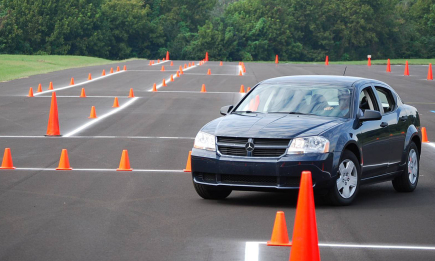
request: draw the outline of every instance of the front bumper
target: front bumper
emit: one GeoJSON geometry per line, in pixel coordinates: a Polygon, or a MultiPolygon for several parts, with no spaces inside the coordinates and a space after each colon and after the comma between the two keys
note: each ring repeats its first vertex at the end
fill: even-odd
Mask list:
{"type": "Polygon", "coordinates": [[[337,172],[334,163],[339,161],[340,153],[336,152],[332,153],[319,154],[286,155],[276,158],[222,156],[215,152],[207,151],[193,148],[191,157],[192,169],[192,176],[195,183],[217,186],[223,186],[230,187],[235,190],[292,189],[299,189],[300,179],[302,171],[311,171],[313,180],[313,185],[316,189],[332,187],[337,172]]]}

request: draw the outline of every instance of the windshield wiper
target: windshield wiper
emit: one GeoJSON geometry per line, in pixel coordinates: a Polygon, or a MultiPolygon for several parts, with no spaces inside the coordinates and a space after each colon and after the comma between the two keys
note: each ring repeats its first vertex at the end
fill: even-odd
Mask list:
{"type": "Polygon", "coordinates": [[[259,112],[249,111],[235,111],[231,113],[237,114],[248,113],[257,113],[259,112]]]}
{"type": "Polygon", "coordinates": [[[315,114],[308,113],[296,112],[290,112],[287,114],[291,114],[304,115],[317,115],[315,114]]]}

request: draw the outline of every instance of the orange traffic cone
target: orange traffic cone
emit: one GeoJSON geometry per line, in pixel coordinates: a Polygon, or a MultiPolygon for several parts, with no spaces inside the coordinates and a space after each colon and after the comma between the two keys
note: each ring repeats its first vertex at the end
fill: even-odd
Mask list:
{"type": "Polygon", "coordinates": [[[188,157],[186,165],[186,168],[182,171],[187,172],[191,172],[191,155],[192,151],[189,151],[188,157]]]}
{"type": "Polygon", "coordinates": [[[297,207],[292,240],[292,247],[290,255],[290,261],[303,260],[320,261],[320,255],[318,243],[318,237],[314,201],[311,171],[303,171],[301,177],[297,207]]]}
{"type": "MultiPolygon", "coordinates": [[[[184,72],[182,68],[180,69],[180,72],[182,76],[184,74],[184,72]]],[[[181,67],[181,66],[180,66],[181,67]]]]}
{"type": "Polygon", "coordinates": [[[278,64],[279,63],[279,59],[277,54],[275,60],[275,64],[278,64]]]}
{"type": "Polygon", "coordinates": [[[89,72],[88,79],[88,80],[92,80],[91,72],[90,74],[89,72]]]}
{"type": "Polygon", "coordinates": [[[2,164],[0,167],[0,169],[15,169],[14,165],[13,167],[12,155],[11,157],[11,152],[10,148],[5,148],[2,164]]]}
{"type": "Polygon", "coordinates": [[[82,98],[86,97],[85,90],[86,89],[82,88],[81,91],[80,97],[82,98]]]}
{"type": "Polygon", "coordinates": [[[120,67],[118,65],[116,71],[119,72],[120,71],[120,67]]]}
{"type": "Polygon", "coordinates": [[[371,64],[371,58],[368,58],[368,61],[367,66],[369,66],[370,68],[371,64]]]}
{"type": "Polygon", "coordinates": [[[221,60],[220,65],[221,66],[223,66],[223,62],[221,60]]]}
{"type": "Polygon", "coordinates": [[[33,89],[34,88],[30,87],[29,92],[27,97],[34,97],[33,93],[33,89]]]}
{"type": "Polygon", "coordinates": [[[70,85],[74,85],[75,83],[74,82],[74,78],[72,76],[70,83],[70,85]]]}
{"type": "Polygon", "coordinates": [[[252,88],[248,87],[246,92],[248,93],[251,89],[252,88]]]}
{"type": "Polygon", "coordinates": [[[37,92],[42,92],[42,86],[40,83],[38,86],[37,92]]]}
{"type": "Polygon", "coordinates": [[[163,87],[166,87],[167,86],[166,83],[165,79],[163,79],[162,84],[163,87]]]}
{"type": "Polygon", "coordinates": [[[130,88],[129,94],[128,98],[132,98],[136,96],[134,96],[133,88],[130,88]]]}
{"type": "Polygon", "coordinates": [[[58,110],[56,94],[57,93],[53,92],[52,95],[51,105],[48,123],[47,128],[46,136],[60,136],[59,123],[58,114],[58,110]]]}
{"type": "Polygon", "coordinates": [[[103,68],[102,75],[103,76],[107,75],[106,74],[104,69],[103,68]]]}
{"type": "Polygon", "coordinates": [[[166,56],[166,60],[169,60],[169,51],[167,51],[166,56]]]}
{"type": "Polygon", "coordinates": [[[55,169],[58,170],[72,170],[72,168],[70,166],[68,155],[68,153],[66,149],[62,149],[61,155],[59,163],[58,168],[55,169]]]}
{"type": "Polygon", "coordinates": [[[245,93],[244,85],[242,84],[240,88],[239,94],[240,93],[245,93]]]}
{"type": "Polygon", "coordinates": [[[201,92],[203,93],[207,92],[206,89],[205,84],[202,84],[201,92]]]}
{"type": "Polygon", "coordinates": [[[113,106],[111,107],[115,108],[119,107],[119,102],[117,97],[115,97],[114,100],[113,106]]]}
{"type": "Polygon", "coordinates": [[[123,70],[126,71],[127,69],[126,65],[124,65],[123,70]]]}
{"type": "Polygon", "coordinates": [[[326,66],[329,65],[329,56],[327,55],[325,60],[325,64],[326,66]]]}
{"type": "Polygon", "coordinates": [[[245,64],[242,65],[243,73],[246,73],[246,69],[244,65],[245,64]]]}
{"type": "Polygon", "coordinates": [[[97,118],[95,107],[96,106],[92,106],[91,109],[90,116],[87,118],[92,119],[97,118]]]}
{"type": "Polygon", "coordinates": [[[170,66],[173,66],[173,61],[171,61],[170,66]]]}
{"type": "Polygon", "coordinates": [[[159,60],[158,58],[157,63],[160,63],[160,59],[159,60]]]}
{"type": "Polygon", "coordinates": [[[194,65],[189,62],[188,67],[190,67],[194,65]]]}
{"type": "Polygon", "coordinates": [[[176,73],[177,78],[178,77],[180,77],[180,74],[178,70],[176,73]]]}
{"type": "Polygon", "coordinates": [[[150,59],[149,64],[149,66],[152,66],[152,61],[150,59]]]}
{"type": "Polygon", "coordinates": [[[127,150],[123,150],[119,166],[119,168],[115,170],[119,171],[132,171],[132,168],[130,166],[129,158],[127,150]]]}
{"type": "Polygon", "coordinates": [[[239,76],[243,76],[242,70],[239,71],[239,76]]]}
{"type": "Polygon", "coordinates": [[[163,58],[162,61],[165,61],[165,58],[163,58]]]}
{"type": "Polygon", "coordinates": [[[404,76],[409,76],[410,75],[409,72],[409,68],[408,61],[406,61],[405,67],[404,76]]]}
{"type": "Polygon", "coordinates": [[[161,71],[165,71],[164,65],[163,67],[162,65],[161,71]]]}
{"type": "Polygon", "coordinates": [[[113,67],[110,69],[110,73],[113,73],[114,72],[113,67]]]}
{"type": "Polygon", "coordinates": [[[387,60],[387,65],[386,72],[391,72],[391,66],[390,59],[387,60]]]}
{"type": "Polygon", "coordinates": [[[187,67],[187,64],[184,64],[184,69],[188,68],[187,67]]]}
{"type": "Polygon", "coordinates": [[[426,143],[430,143],[429,142],[427,135],[427,132],[425,127],[421,127],[422,138],[422,142],[426,143]]]}
{"type": "Polygon", "coordinates": [[[271,240],[267,242],[267,246],[291,246],[292,244],[289,240],[287,228],[285,218],[284,212],[282,211],[277,211],[273,229],[271,240]]]}
{"type": "Polygon", "coordinates": [[[170,80],[172,83],[174,80],[173,75],[171,73],[170,80]]]}
{"type": "Polygon", "coordinates": [[[427,81],[428,80],[433,80],[432,65],[430,62],[428,69],[427,81]]]}
{"type": "Polygon", "coordinates": [[[208,52],[206,52],[205,61],[205,62],[209,61],[209,57],[208,52]]]}
{"type": "Polygon", "coordinates": [[[211,75],[211,70],[209,69],[208,68],[207,75],[211,75]]]}
{"type": "Polygon", "coordinates": [[[157,92],[156,83],[154,83],[153,86],[152,92],[157,92]]]}
{"type": "Polygon", "coordinates": [[[53,84],[51,81],[49,84],[48,90],[53,90],[53,84]]]}

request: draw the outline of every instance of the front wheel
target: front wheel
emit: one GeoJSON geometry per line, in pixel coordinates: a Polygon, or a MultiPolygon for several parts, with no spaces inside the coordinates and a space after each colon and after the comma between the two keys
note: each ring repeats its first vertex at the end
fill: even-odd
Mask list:
{"type": "Polygon", "coordinates": [[[224,199],[230,195],[232,191],[231,189],[220,187],[210,186],[208,185],[200,184],[193,182],[194,187],[198,195],[205,199],[213,199],[215,200],[224,199]]]}
{"type": "Polygon", "coordinates": [[[405,168],[402,174],[394,179],[392,182],[394,189],[399,192],[410,192],[414,191],[417,186],[419,175],[419,158],[418,149],[415,143],[411,142],[408,149],[408,155],[405,168]]]}
{"type": "Polygon", "coordinates": [[[333,205],[341,206],[350,205],[355,198],[358,192],[360,185],[360,174],[361,172],[359,163],[357,158],[351,151],[345,150],[341,156],[338,173],[338,177],[333,187],[329,192],[329,199],[333,205]]]}

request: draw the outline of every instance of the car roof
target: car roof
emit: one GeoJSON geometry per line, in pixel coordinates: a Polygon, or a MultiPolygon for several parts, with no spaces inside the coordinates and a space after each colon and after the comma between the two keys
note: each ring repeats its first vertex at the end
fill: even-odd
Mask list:
{"type": "Polygon", "coordinates": [[[336,87],[339,86],[347,87],[356,86],[357,83],[377,82],[379,83],[386,84],[376,80],[358,77],[348,76],[321,75],[299,75],[297,76],[287,76],[268,79],[261,82],[261,83],[270,84],[290,83],[293,84],[317,84],[336,87]]]}

